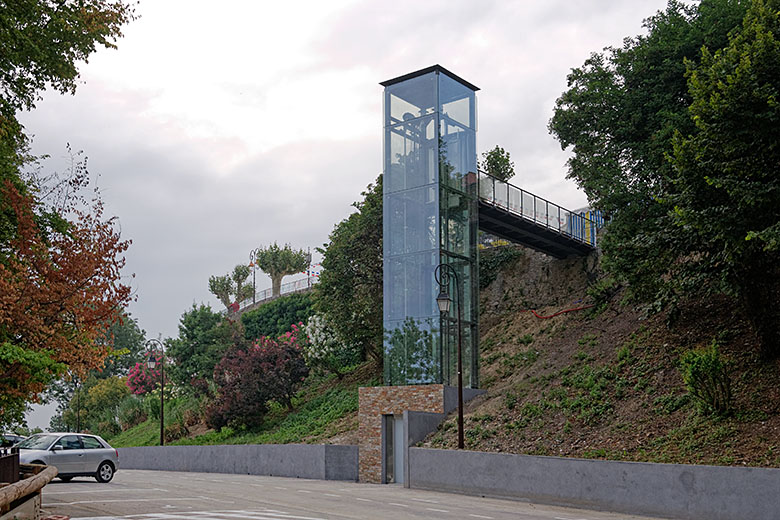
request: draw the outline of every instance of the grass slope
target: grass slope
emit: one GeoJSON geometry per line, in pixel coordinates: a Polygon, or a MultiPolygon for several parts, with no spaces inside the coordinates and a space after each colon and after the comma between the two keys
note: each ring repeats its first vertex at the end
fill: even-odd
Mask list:
{"type": "MultiPolygon", "coordinates": [[[[353,438],[356,432],[359,386],[373,386],[379,383],[375,376],[376,368],[369,363],[357,367],[340,381],[334,376],[311,376],[294,400],[292,411],[273,403],[262,427],[257,430],[238,430],[227,427],[217,431],[211,430],[201,434],[188,436],[169,442],[170,445],[260,444],[309,443],[322,443],[341,438],[353,438]]],[[[159,419],[150,419],[112,438],[109,442],[116,447],[159,445],[159,419]]],[[[166,405],[166,419],[176,415],[166,405]]],[[[203,425],[194,425],[193,431],[204,430],[203,425]]],[[[172,422],[166,420],[166,426],[172,422]]]]}

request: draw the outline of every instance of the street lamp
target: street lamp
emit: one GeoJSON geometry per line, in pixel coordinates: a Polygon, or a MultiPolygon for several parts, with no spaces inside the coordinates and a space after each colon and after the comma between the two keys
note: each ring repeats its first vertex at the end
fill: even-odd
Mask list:
{"type": "Polygon", "coordinates": [[[250,253],[250,265],[252,269],[253,283],[253,304],[257,303],[256,302],[256,278],[255,274],[257,266],[257,257],[261,248],[254,248],[250,253]]]}
{"type": "Polygon", "coordinates": [[[440,292],[436,299],[439,309],[442,314],[448,314],[451,306],[451,300],[448,292],[451,276],[455,282],[455,292],[457,300],[457,308],[458,312],[457,317],[458,338],[457,347],[457,377],[458,399],[458,449],[464,449],[463,401],[462,366],[462,295],[459,280],[455,270],[450,264],[439,264],[434,271],[434,276],[440,287],[440,292]]]}
{"type": "Polygon", "coordinates": [[[152,338],[146,341],[145,345],[147,354],[147,367],[151,370],[156,369],[157,361],[154,357],[155,353],[160,352],[160,357],[159,361],[160,367],[160,382],[161,386],[160,390],[160,446],[164,446],[164,364],[165,360],[164,349],[164,345],[160,340],[152,338]]]}

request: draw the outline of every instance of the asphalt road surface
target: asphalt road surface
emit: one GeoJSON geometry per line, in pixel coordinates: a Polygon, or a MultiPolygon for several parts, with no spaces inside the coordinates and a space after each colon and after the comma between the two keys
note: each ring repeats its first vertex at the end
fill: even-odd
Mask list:
{"type": "Polygon", "coordinates": [[[111,483],[99,484],[94,479],[77,478],[67,484],[56,480],[43,489],[42,501],[45,514],[69,515],[74,520],[113,520],[117,519],[166,520],[381,520],[388,519],[485,520],[648,520],[646,517],[571,509],[504,500],[408,489],[395,485],[378,485],[343,482],[227,474],[170,472],[138,470],[120,470],[111,483]]]}

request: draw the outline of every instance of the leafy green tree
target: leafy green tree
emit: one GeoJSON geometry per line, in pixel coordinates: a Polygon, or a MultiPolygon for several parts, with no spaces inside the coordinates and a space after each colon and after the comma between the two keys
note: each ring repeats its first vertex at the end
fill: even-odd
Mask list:
{"type": "Polygon", "coordinates": [[[275,337],[290,331],[292,324],[300,322],[306,323],[313,312],[313,300],[310,293],[293,293],[273,300],[241,315],[241,320],[245,330],[245,337],[249,340],[256,340],[262,336],[275,337]]]}
{"type": "Polygon", "coordinates": [[[281,292],[282,277],[305,271],[310,262],[310,256],[305,250],[295,250],[287,243],[282,249],[275,243],[264,248],[258,248],[256,251],[256,264],[261,270],[271,277],[272,283],[272,296],[275,297],[279,296],[281,292]]]}
{"type": "Polygon", "coordinates": [[[241,302],[252,297],[253,288],[245,283],[251,272],[250,267],[240,264],[235,266],[231,274],[220,276],[211,276],[209,279],[209,290],[213,294],[223,303],[228,311],[232,310],[231,304],[241,302]]]}
{"type": "Polygon", "coordinates": [[[482,154],[482,159],[479,163],[480,170],[505,182],[515,175],[514,167],[514,163],[510,158],[510,154],[498,145],[492,149],[482,154]]]}
{"type": "Polygon", "coordinates": [[[94,375],[103,378],[117,376],[125,376],[133,365],[142,359],[145,340],[145,331],[140,328],[135,318],[131,317],[129,313],[122,313],[120,317],[113,323],[98,341],[110,345],[111,353],[105,363],[104,368],[94,375]]]}
{"type": "Polygon", "coordinates": [[[612,219],[601,242],[605,268],[627,281],[632,295],[640,300],[652,302],[656,309],[675,302],[679,295],[706,286],[705,280],[672,276],[671,270],[694,251],[696,239],[676,224],[666,200],[675,190],[677,173],[670,159],[675,131],[687,136],[696,130],[687,109],[693,101],[686,82],[686,60],[693,65],[700,61],[702,46],[717,49],[727,46],[729,32],[738,30],[746,10],[746,0],[704,0],[696,6],[672,0],[665,11],[645,20],[646,35],[625,39],[622,48],[609,48],[591,55],[582,67],[574,69],[568,77],[568,88],[558,100],[549,128],[564,148],[572,148],[572,157],[568,160],[569,174],[584,189],[592,205],[603,211],[612,219]]]}
{"type": "Polygon", "coordinates": [[[688,136],[678,133],[675,140],[673,163],[677,171],[673,192],[668,199],[674,222],[689,240],[689,253],[679,265],[679,270],[691,280],[705,278],[712,281],[716,289],[738,297],[761,340],[763,354],[768,358],[780,356],[780,311],[776,305],[780,284],[780,70],[780,1],[754,0],[744,19],[742,30],[733,34],[727,47],[714,53],[704,47],[700,64],[689,62],[688,81],[692,102],[690,112],[696,127],[688,136]]]}
{"type": "Polygon", "coordinates": [[[193,382],[198,383],[211,381],[213,376],[214,368],[232,344],[236,330],[236,324],[223,319],[221,315],[213,311],[210,307],[200,304],[183,313],[180,319],[178,337],[166,341],[166,355],[171,362],[166,367],[166,379],[170,377],[173,382],[185,389],[191,389],[193,382]]]}
{"type": "Polygon", "coordinates": [[[382,321],[383,266],[382,259],[383,216],[382,191],[382,175],[362,193],[364,199],[352,205],[358,210],[336,225],[330,236],[330,242],[318,250],[323,254],[322,271],[319,282],[315,287],[315,307],[333,326],[338,334],[345,342],[358,348],[363,359],[371,358],[381,366],[383,326],[382,321]]]}

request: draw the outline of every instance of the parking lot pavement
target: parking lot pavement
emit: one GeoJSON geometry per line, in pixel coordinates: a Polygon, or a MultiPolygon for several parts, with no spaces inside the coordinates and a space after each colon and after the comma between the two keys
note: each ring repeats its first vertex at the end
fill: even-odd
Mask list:
{"type": "Polygon", "coordinates": [[[54,481],[43,489],[43,509],[46,514],[68,515],[74,520],[336,520],[382,519],[490,520],[649,520],[645,517],[571,509],[505,500],[406,489],[400,486],[243,475],[132,470],[120,470],[109,484],[100,484],[91,479],[75,479],[69,483],[54,481]]]}

